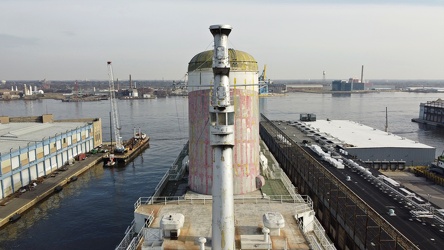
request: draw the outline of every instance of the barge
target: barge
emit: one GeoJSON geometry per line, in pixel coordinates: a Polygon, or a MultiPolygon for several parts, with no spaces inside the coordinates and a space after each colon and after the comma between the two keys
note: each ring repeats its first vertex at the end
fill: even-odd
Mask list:
{"type": "Polygon", "coordinates": [[[116,153],[112,151],[113,144],[106,144],[105,148],[106,147],[110,148],[109,152],[103,156],[104,166],[110,167],[111,166],[115,166],[115,162],[118,165],[125,165],[131,161],[139,155],[144,150],[149,147],[149,142],[150,138],[144,134],[140,136],[134,136],[124,144],[125,148],[124,152],[120,153],[116,153]]]}

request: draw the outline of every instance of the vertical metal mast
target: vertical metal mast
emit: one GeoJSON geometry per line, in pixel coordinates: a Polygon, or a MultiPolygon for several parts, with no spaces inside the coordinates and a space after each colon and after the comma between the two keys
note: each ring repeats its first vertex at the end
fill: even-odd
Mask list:
{"type": "Polygon", "coordinates": [[[213,149],[213,177],[212,194],[213,198],[212,209],[212,249],[222,249],[224,250],[235,249],[234,207],[233,194],[233,164],[232,164],[234,140],[234,107],[231,103],[230,93],[229,78],[230,67],[228,55],[227,38],[233,28],[229,25],[211,25],[210,30],[214,38],[213,70],[214,78],[214,86],[211,93],[210,120],[210,142],[213,149]]]}
{"type": "Polygon", "coordinates": [[[114,80],[112,66],[111,60],[107,62],[108,67],[109,81],[109,94],[111,110],[113,116],[112,119],[114,128],[114,132],[116,144],[114,151],[118,153],[123,153],[124,151],[124,147],[121,143],[120,130],[121,128],[119,122],[119,118],[118,109],[116,101],[115,92],[114,80]]]}
{"type": "Polygon", "coordinates": [[[362,65],[361,72],[361,83],[364,83],[364,79],[363,81],[364,77],[363,79],[364,69],[364,65],[362,65]]]}

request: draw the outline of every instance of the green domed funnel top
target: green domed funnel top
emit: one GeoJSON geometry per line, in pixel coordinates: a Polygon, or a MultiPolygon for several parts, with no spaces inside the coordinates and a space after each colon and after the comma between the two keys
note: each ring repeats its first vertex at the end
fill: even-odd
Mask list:
{"type": "MultiPolygon", "coordinates": [[[[229,49],[228,53],[229,55],[230,71],[232,71],[258,72],[258,67],[257,62],[254,57],[247,53],[239,50],[229,49]]],[[[188,67],[188,72],[212,69],[213,50],[209,50],[200,53],[194,56],[190,61],[188,67]]]]}

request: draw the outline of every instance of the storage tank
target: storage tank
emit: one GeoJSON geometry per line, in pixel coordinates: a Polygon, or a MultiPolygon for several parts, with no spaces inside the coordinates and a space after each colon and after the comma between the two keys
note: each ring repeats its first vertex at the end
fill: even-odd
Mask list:
{"type": "MultiPolygon", "coordinates": [[[[240,50],[229,49],[229,59],[231,67],[229,76],[232,100],[234,104],[235,120],[235,145],[233,149],[234,194],[242,194],[257,190],[256,183],[256,177],[260,175],[259,166],[259,113],[258,80],[258,66],[256,60],[249,54],[240,50]]],[[[211,194],[212,186],[212,168],[213,164],[212,149],[210,143],[209,122],[210,93],[213,82],[212,60],[213,51],[209,49],[194,56],[189,63],[188,68],[189,128],[189,186],[192,191],[203,194],[211,194]]]]}

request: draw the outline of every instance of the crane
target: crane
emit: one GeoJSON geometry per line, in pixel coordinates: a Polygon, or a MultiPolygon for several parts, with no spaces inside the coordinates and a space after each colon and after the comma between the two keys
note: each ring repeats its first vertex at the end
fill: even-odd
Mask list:
{"type": "Polygon", "coordinates": [[[116,93],[114,85],[114,82],[112,66],[111,60],[107,62],[108,67],[109,83],[109,91],[110,105],[112,117],[109,118],[112,120],[112,128],[114,131],[114,135],[116,143],[114,151],[116,153],[122,153],[126,150],[125,149],[121,142],[121,138],[120,133],[121,128],[119,123],[119,119],[118,108],[116,101],[116,93]]]}
{"type": "Polygon", "coordinates": [[[264,68],[261,75],[260,74],[258,81],[259,79],[259,94],[268,94],[268,84],[270,83],[268,79],[268,83],[266,77],[266,65],[264,65],[264,68]]]}
{"type": "Polygon", "coordinates": [[[264,65],[264,68],[261,75],[259,76],[259,80],[262,81],[264,81],[265,83],[266,79],[266,67],[268,66],[264,65]]]}

